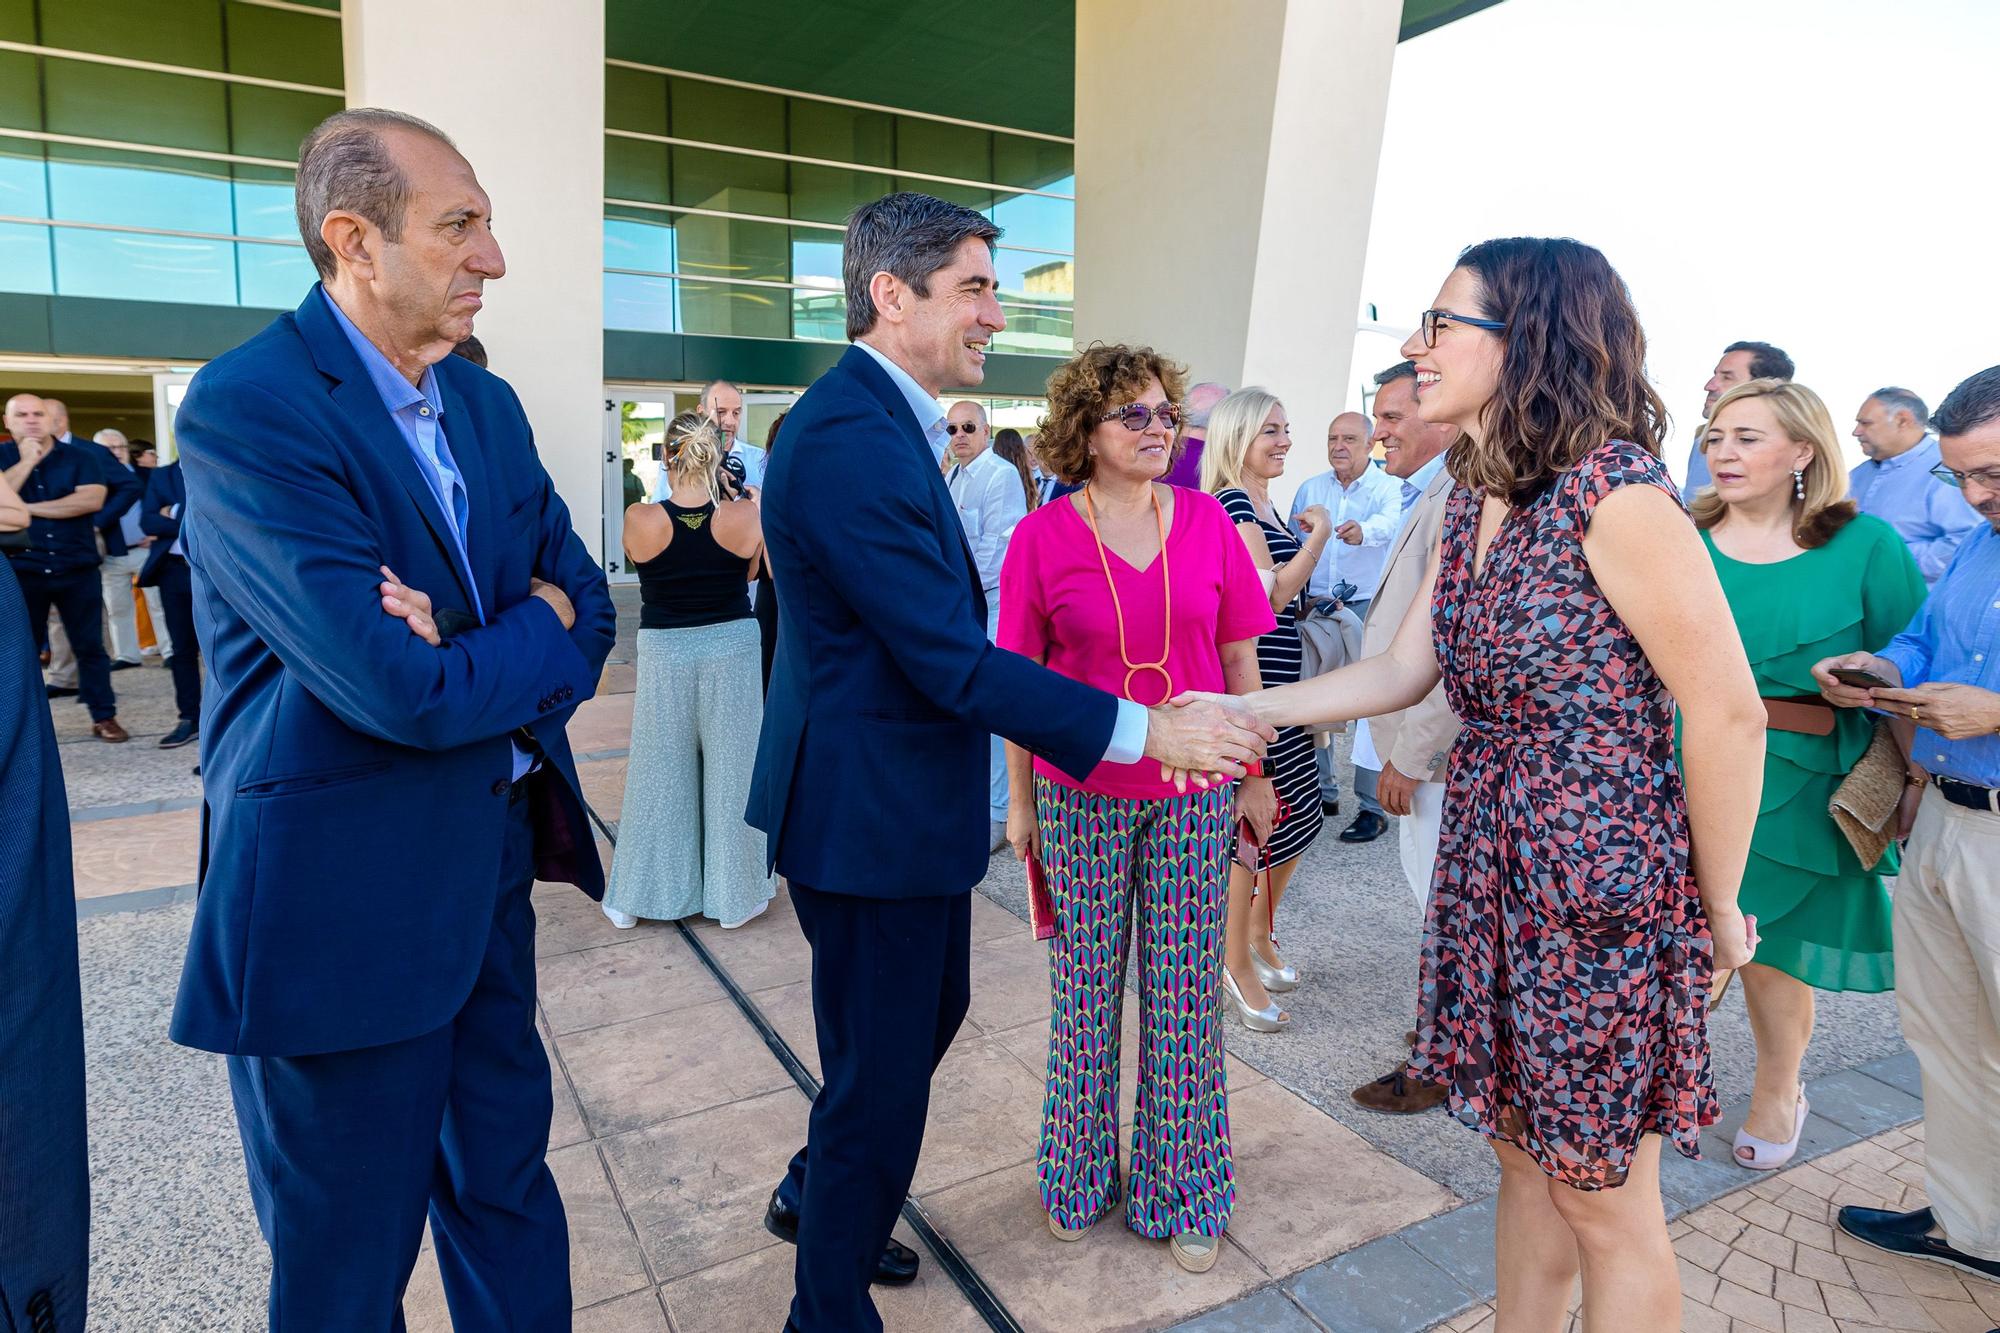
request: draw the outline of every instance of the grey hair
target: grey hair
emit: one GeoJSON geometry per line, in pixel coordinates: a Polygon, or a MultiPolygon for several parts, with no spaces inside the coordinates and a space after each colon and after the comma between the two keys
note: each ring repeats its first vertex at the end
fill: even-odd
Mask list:
{"type": "Polygon", "coordinates": [[[1373,382],[1378,388],[1384,387],[1398,379],[1404,378],[1415,379],[1417,375],[1417,369],[1413,361],[1404,360],[1374,375],[1373,382]]]}
{"type": "Polygon", "coordinates": [[[353,212],[379,228],[388,241],[400,242],[411,192],[410,183],[392,157],[381,131],[403,128],[425,134],[450,147],[456,146],[446,133],[416,116],[382,108],[350,108],[327,117],[308,134],[301,146],[296,176],[295,212],[303,244],[322,279],[331,279],[337,272],[336,258],[321,236],[322,221],[333,211],[353,212]]]}
{"type": "Polygon", "coordinates": [[[854,340],[873,330],[878,314],[869,289],[874,274],[886,271],[910,287],[919,297],[929,297],[928,277],[950,263],[962,242],[972,236],[985,242],[989,249],[1004,232],[994,221],[969,208],[916,192],[897,192],[862,205],[849,217],[843,251],[847,338],[854,340]]]}
{"type": "Polygon", "coordinates": [[[106,428],[98,431],[93,437],[93,442],[109,447],[114,444],[129,447],[128,437],[121,431],[114,428],[106,428]]]}
{"type": "Polygon", "coordinates": [[[1930,420],[1931,427],[1941,436],[1960,436],[2000,418],[2000,366],[1993,366],[1974,374],[1963,381],[1948,394],[1930,420]]]}
{"type": "Polygon", "coordinates": [[[709,381],[704,384],[699,396],[700,406],[705,410],[712,406],[712,396],[718,388],[729,388],[741,394],[743,390],[734,382],[720,377],[709,381]]]}
{"type": "Polygon", "coordinates": [[[1927,421],[1930,411],[1920,396],[1908,389],[1894,386],[1885,386],[1869,395],[1870,399],[1877,402],[1891,415],[1899,411],[1906,411],[1916,425],[1923,426],[1927,421]]]}

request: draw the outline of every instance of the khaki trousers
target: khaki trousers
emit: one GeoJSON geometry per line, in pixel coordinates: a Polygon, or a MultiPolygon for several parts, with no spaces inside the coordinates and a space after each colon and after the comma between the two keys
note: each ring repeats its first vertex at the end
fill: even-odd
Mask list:
{"type": "Polygon", "coordinates": [[[1905,1035],[1920,1063],[1925,1117],[1926,1187],[1936,1217],[1953,1247],[1983,1259],[2000,1260],[2000,1150],[1995,1147],[1995,1125],[2000,1122],[2000,816],[1953,805],[1933,787],[1923,797],[1895,891],[1894,942],[1899,1008],[1905,1035]]]}

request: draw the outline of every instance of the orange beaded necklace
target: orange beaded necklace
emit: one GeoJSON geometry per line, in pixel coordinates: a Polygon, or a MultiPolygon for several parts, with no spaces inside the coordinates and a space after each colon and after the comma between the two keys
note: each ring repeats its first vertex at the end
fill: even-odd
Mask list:
{"type": "Polygon", "coordinates": [[[1163,642],[1161,654],[1155,661],[1134,663],[1130,655],[1122,604],[1108,561],[1108,554],[1100,533],[1091,487],[1086,485],[1083,492],[1087,515],[1117,619],[1120,656],[1127,669],[1122,688],[1123,696],[1137,704],[1133,689],[1134,677],[1143,672],[1155,672],[1165,684],[1165,692],[1155,705],[1164,703],[1176,694],[1172,677],[1165,667],[1171,652],[1172,603],[1171,598],[1171,572],[1167,547],[1167,530],[1157,490],[1149,486],[1160,542],[1159,561],[1163,576],[1163,642]]]}

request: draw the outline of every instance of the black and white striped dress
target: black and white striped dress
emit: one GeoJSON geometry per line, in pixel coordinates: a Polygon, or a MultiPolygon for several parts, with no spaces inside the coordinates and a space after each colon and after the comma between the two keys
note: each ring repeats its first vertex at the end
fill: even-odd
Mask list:
{"type": "MultiPolygon", "coordinates": [[[[1320,831],[1324,819],[1319,801],[1316,763],[1311,737],[1302,727],[1281,728],[1266,760],[1265,771],[1273,777],[1281,818],[1271,834],[1260,869],[1294,860],[1309,847],[1320,831]]],[[[1302,673],[1302,645],[1296,626],[1296,602],[1276,611],[1276,628],[1258,639],[1257,653],[1262,682],[1267,687],[1298,682],[1302,673]]],[[[1230,487],[1217,495],[1232,522],[1258,524],[1275,563],[1281,566],[1299,555],[1301,545],[1287,526],[1274,524],[1258,513],[1246,491],[1230,487]]]]}

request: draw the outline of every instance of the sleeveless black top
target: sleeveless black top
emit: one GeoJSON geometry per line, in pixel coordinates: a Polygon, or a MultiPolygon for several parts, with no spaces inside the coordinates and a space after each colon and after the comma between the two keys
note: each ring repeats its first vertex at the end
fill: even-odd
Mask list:
{"type": "Polygon", "coordinates": [[[747,577],[750,561],[723,548],[715,538],[713,527],[716,505],[712,502],[693,507],[678,506],[669,500],[662,503],[674,525],[673,539],[659,556],[635,564],[641,584],[641,629],[663,629],[707,626],[752,616],[747,577]]]}

